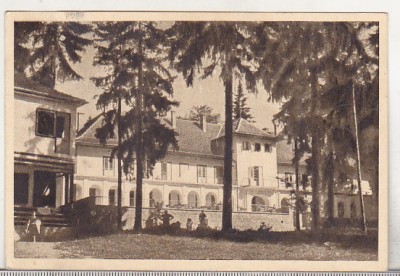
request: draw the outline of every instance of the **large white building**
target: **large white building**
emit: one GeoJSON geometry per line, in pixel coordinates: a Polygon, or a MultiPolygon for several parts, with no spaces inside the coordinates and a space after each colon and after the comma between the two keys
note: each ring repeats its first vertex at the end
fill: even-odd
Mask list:
{"type": "MultiPolygon", "coordinates": [[[[224,125],[218,124],[206,123],[204,117],[198,122],[180,119],[178,120],[172,111],[169,117],[161,119],[178,133],[179,150],[169,150],[164,159],[157,162],[151,174],[145,174],[143,189],[143,206],[148,207],[162,202],[164,207],[175,208],[201,208],[218,209],[222,203],[223,193],[223,177],[224,125]]],[[[277,157],[274,134],[260,130],[243,119],[234,120],[233,127],[234,131],[233,138],[233,209],[237,211],[270,211],[281,208],[283,203],[283,210],[288,212],[289,190],[284,185],[280,185],[277,175],[277,157]]],[[[116,160],[110,159],[112,148],[116,146],[116,140],[108,140],[107,146],[101,145],[95,135],[96,129],[100,127],[103,121],[103,116],[98,116],[89,121],[85,125],[79,132],[76,140],[77,154],[77,167],[75,179],[76,200],[87,197],[96,197],[97,204],[108,205],[115,205],[117,201],[117,175],[116,160]]],[[[135,174],[125,175],[122,185],[122,206],[135,206],[135,174]]]]}

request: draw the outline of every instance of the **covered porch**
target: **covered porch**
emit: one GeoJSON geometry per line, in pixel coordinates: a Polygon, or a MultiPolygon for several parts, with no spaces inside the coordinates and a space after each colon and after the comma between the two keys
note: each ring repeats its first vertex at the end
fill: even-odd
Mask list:
{"type": "Polygon", "coordinates": [[[14,171],[14,206],[21,206],[41,208],[56,208],[71,203],[74,198],[74,164],[72,159],[36,155],[24,153],[22,154],[15,154],[14,171]]]}

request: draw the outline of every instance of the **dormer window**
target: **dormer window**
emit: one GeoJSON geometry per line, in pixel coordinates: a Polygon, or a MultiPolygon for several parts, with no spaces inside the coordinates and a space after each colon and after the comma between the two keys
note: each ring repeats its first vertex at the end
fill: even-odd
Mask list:
{"type": "Polygon", "coordinates": [[[254,151],[256,152],[260,152],[261,150],[261,144],[259,143],[255,143],[254,146],[254,151]]]}

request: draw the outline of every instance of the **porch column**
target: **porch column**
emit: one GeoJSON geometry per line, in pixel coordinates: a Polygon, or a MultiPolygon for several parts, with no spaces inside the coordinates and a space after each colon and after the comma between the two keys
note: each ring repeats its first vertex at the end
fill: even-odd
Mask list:
{"type": "Polygon", "coordinates": [[[65,174],[64,178],[65,180],[65,185],[64,189],[65,187],[64,198],[64,205],[66,205],[69,201],[69,189],[70,191],[69,184],[70,186],[69,179],[69,174],[65,174]]]}
{"type": "Polygon", "coordinates": [[[74,175],[75,174],[71,173],[69,178],[70,180],[70,187],[69,192],[70,192],[69,194],[70,198],[69,203],[72,203],[74,200],[74,195],[75,191],[74,186],[74,175]]]}

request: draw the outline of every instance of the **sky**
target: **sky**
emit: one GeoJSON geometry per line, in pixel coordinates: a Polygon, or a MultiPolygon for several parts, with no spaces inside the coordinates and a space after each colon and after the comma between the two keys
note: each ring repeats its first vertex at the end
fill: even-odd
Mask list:
{"type": "MultiPolygon", "coordinates": [[[[195,79],[193,87],[187,87],[181,75],[174,71],[171,74],[177,77],[174,82],[174,99],[179,102],[179,107],[174,108],[177,115],[185,116],[188,113],[192,106],[207,105],[213,108],[213,112],[221,114],[222,121],[224,117],[224,87],[218,76],[218,72],[204,80],[199,79],[195,79]]],[[[96,76],[100,76],[104,73],[101,68],[93,66],[94,48],[89,46],[82,55],[81,63],[74,64],[72,67],[83,77],[83,80],[77,81],[67,81],[63,83],[58,83],[56,89],[62,92],[85,99],[89,103],[77,109],[79,113],[84,113],[84,120],[90,117],[96,116],[100,111],[96,109],[95,105],[96,101],[95,96],[101,94],[102,90],[94,85],[90,78],[96,76]]],[[[268,128],[273,131],[272,116],[279,111],[279,104],[268,103],[268,96],[265,90],[260,87],[257,94],[247,93],[247,102],[255,121],[255,125],[260,128],[268,128]]]]}

